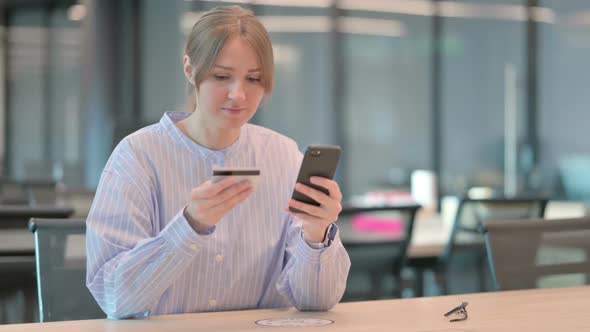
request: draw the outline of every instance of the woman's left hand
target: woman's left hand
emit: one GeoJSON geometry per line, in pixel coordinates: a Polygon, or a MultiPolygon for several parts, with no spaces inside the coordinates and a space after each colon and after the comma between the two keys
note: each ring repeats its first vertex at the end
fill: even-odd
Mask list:
{"type": "Polygon", "coordinates": [[[304,238],[307,242],[318,243],[323,242],[329,225],[337,220],[342,208],[341,204],[342,196],[338,183],[327,178],[314,176],[310,178],[311,183],[324,188],[328,190],[329,195],[301,183],[295,184],[295,190],[317,201],[320,205],[316,206],[290,199],[289,206],[306,213],[297,213],[290,211],[288,207],[286,211],[290,214],[297,217],[303,221],[304,238]]]}

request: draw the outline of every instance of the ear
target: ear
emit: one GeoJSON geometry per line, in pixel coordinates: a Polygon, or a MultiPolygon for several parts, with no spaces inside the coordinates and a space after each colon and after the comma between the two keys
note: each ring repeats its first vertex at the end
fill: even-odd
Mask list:
{"type": "Polygon", "coordinates": [[[194,80],[192,67],[190,62],[190,58],[189,56],[185,54],[183,57],[183,69],[185,76],[189,83],[191,83],[194,87],[195,83],[194,80]]]}

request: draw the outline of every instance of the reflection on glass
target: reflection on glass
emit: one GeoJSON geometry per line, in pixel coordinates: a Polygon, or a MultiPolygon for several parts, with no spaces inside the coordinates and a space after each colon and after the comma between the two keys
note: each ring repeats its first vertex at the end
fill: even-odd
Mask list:
{"type": "MultiPolygon", "coordinates": [[[[431,61],[430,42],[430,18],[417,16],[403,15],[381,14],[377,17],[361,17],[367,13],[357,12],[350,12],[342,20],[353,24],[343,26],[343,57],[346,69],[342,104],[346,123],[345,136],[347,147],[345,156],[348,163],[347,176],[350,194],[360,194],[367,191],[398,186],[407,187],[411,170],[428,168],[431,136],[430,94],[431,61]]],[[[352,5],[352,2],[344,2],[343,6],[352,5]]]]}
{"type": "MultiPolygon", "coordinates": [[[[445,2],[441,9],[443,18],[442,55],[442,82],[440,87],[442,94],[442,172],[441,176],[442,192],[461,193],[470,187],[479,186],[489,187],[502,191],[504,185],[505,149],[522,141],[524,132],[526,73],[525,58],[526,36],[526,8],[520,0],[498,1],[465,0],[461,1],[445,2]],[[508,124],[509,134],[505,132],[507,118],[511,120],[508,124]],[[514,137],[505,141],[505,137],[514,137]]],[[[522,179],[517,178],[517,188],[521,187],[522,179]]]]}
{"type": "Polygon", "coordinates": [[[546,189],[551,189],[558,195],[563,189],[567,199],[590,201],[590,174],[583,169],[590,170],[590,147],[587,143],[587,123],[590,123],[590,112],[588,108],[590,104],[590,86],[587,81],[590,74],[589,62],[590,56],[590,2],[583,0],[560,1],[556,0],[545,0],[541,3],[555,12],[555,24],[543,24],[539,26],[539,133],[541,146],[540,157],[540,179],[546,189]]]}

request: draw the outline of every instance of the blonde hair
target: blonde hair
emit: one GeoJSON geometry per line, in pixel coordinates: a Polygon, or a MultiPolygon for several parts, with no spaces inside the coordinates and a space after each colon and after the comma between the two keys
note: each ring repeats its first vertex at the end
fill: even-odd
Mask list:
{"type": "MultiPolygon", "coordinates": [[[[216,7],[206,12],[193,26],[186,43],[185,54],[189,57],[194,85],[197,86],[203,81],[214,65],[219,54],[226,42],[232,38],[239,37],[250,45],[257,53],[261,66],[261,83],[264,89],[266,98],[271,96],[274,86],[274,61],[271,41],[268,32],[252,12],[238,6],[226,6],[222,7],[216,7]]],[[[193,93],[187,106],[190,111],[195,110],[195,97],[193,93]]]]}

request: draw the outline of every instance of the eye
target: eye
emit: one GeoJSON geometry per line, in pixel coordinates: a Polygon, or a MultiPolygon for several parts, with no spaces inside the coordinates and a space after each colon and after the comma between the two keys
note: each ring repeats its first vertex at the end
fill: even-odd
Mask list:
{"type": "Polygon", "coordinates": [[[257,83],[261,82],[261,78],[259,77],[248,77],[247,79],[248,81],[253,83],[257,83]]]}
{"type": "Polygon", "coordinates": [[[214,77],[217,80],[222,81],[226,80],[230,78],[228,75],[220,74],[215,74],[214,77]]]}

